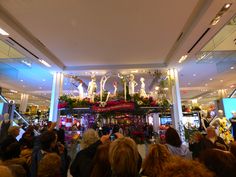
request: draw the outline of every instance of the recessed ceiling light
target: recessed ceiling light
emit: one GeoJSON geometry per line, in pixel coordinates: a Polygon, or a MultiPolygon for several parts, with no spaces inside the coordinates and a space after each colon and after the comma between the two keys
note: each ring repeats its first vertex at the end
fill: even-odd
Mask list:
{"type": "Polygon", "coordinates": [[[211,81],[214,79],[212,78],[208,79],[211,81]]]}
{"type": "Polygon", "coordinates": [[[40,59],[39,58],[39,62],[46,66],[47,67],[51,67],[51,65],[44,60],[40,59]]]}
{"type": "Polygon", "coordinates": [[[187,59],[188,55],[183,55],[179,60],[178,62],[181,63],[186,60],[186,57],[187,59]]]}
{"type": "Polygon", "coordinates": [[[230,3],[226,3],[228,4],[224,4],[226,5],[224,6],[226,9],[230,7],[232,4],[230,3]]]}
{"type": "Polygon", "coordinates": [[[23,82],[22,78],[20,81],[23,82]]]}
{"type": "Polygon", "coordinates": [[[42,89],[42,87],[39,87],[39,89],[42,89]]]}
{"type": "Polygon", "coordinates": [[[191,85],[191,83],[188,83],[188,85],[191,85]]]}
{"type": "Polygon", "coordinates": [[[229,68],[232,70],[235,68],[233,66],[229,68]]]}
{"type": "Polygon", "coordinates": [[[0,33],[1,35],[8,36],[10,34],[8,33],[4,30],[1,28],[0,29],[0,33]]]}
{"type": "Polygon", "coordinates": [[[194,77],[196,77],[196,74],[193,74],[194,77]]]}
{"type": "Polygon", "coordinates": [[[205,85],[206,86],[208,86],[207,82],[205,85]]]}
{"type": "Polygon", "coordinates": [[[47,80],[43,79],[42,79],[43,82],[47,80]]]}
{"type": "Polygon", "coordinates": [[[223,80],[220,80],[220,82],[223,82],[223,80]]]}

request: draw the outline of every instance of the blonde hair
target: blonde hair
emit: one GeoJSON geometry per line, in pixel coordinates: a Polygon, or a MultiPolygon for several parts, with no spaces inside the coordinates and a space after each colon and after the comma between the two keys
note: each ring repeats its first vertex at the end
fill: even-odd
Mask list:
{"type": "Polygon", "coordinates": [[[161,177],[214,177],[214,174],[205,167],[204,165],[197,161],[184,159],[180,157],[173,157],[170,162],[166,163],[160,176],[161,177]]]}
{"type": "Polygon", "coordinates": [[[109,151],[109,160],[111,164],[112,174],[115,176],[124,177],[137,176],[138,174],[138,163],[139,155],[136,143],[131,138],[125,137],[123,138],[121,138],[117,139],[111,143],[109,151]]]}
{"type": "Polygon", "coordinates": [[[162,170],[165,163],[170,161],[171,157],[171,154],[165,145],[157,144],[151,144],[149,148],[149,152],[145,159],[143,163],[142,170],[143,168],[143,174],[148,176],[150,177],[154,177],[159,176],[162,170]]]}
{"type": "Polygon", "coordinates": [[[39,163],[38,170],[38,177],[55,177],[56,175],[60,173],[61,160],[60,156],[55,153],[47,153],[42,159],[39,163]]]}
{"type": "Polygon", "coordinates": [[[97,132],[93,129],[88,129],[83,135],[81,143],[81,148],[84,149],[91,145],[92,144],[99,140],[99,137],[97,132]]]}

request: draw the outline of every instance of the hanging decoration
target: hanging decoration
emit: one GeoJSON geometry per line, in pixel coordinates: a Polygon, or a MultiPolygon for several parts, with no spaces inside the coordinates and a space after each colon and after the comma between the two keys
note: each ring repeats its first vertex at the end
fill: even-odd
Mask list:
{"type": "Polygon", "coordinates": [[[165,111],[169,109],[171,104],[167,98],[168,84],[168,78],[166,73],[163,73],[158,70],[153,71],[148,73],[153,76],[153,80],[156,81],[156,92],[158,96],[156,98],[155,94],[146,94],[145,81],[144,77],[141,77],[140,80],[141,83],[139,92],[135,92],[135,87],[139,85],[135,80],[134,74],[130,74],[124,75],[118,72],[118,78],[120,78],[123,85],[123,92],[117,92],[118,86],[118,82],[114,80],[113,85],[114,89],[112,94],[105,89],[106,83],[110,77],[110,75],[105,75],[101,77],[100,84],[100,91],[97,95],[96,91],[97,91],[96,77],[93,73],[91,76],[91,80],[88,85],[87,92],[87,97],[84,98],[83,81],[80,80],[80,84],[76,87],[79,91],[79,97],[73,97],[66,95],[60,96],[58,109],[65,108],[70,108],[68,109],[89,107],[92,111],[99,112],[109,112],[117,110],[134,110],[135,107],[135,111],[142,107],[158,107],[165,111]]]}

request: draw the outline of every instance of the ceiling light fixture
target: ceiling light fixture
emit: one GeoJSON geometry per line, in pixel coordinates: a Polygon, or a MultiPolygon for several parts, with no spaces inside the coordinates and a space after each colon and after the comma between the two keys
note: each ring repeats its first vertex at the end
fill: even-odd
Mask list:
{"type": "Polygon", "coordinates": [[[231,7],[232,3],[228,3],[224,5],[221,9],[216,15],[214,19],[212,20],[210,24],[213,26],[217,24],[218,23],[225,12],[228,11],[229,8],[231,7]]]}
{"type": "Polygon", "coordinates": [[[22,78],[20,81],[23,82],[22,78]]]}
{"type": "Polygon", "coordinates": [[[11,91],[9,92],[18,93],[18,91],[13,90],[9,90],[11,91]]]}
{"type": "Polygon", "coordinates": [[[193,74],[193,77],[196,77],[196,74],[193,74]]]}
{"type": "Polygon", "coordinates": [[[233,66],[229,68],[232,70],[235,68],[233,66]]]}
{"type": "Polygon", "coordinates": [[[205,85],[206,86],[208,86],[207,82],[205,85]]]}
{"type": "Polygon", "coordinates": [[[51,65],[44,60],[40,59],[39,58],[39,62],[40,62],[44,65],[48,67],[51,67],[51,65]]]}
{"type": "Polygon", "coordinates": [[[178,62],[181,63],[187,59],[188,55],[183,55],[179,60],[178,62]]]}
{"type": "Polygon", "coordinates": [[[8,33],[4,30],[1,28],[0,29],[0,33],[1,35],[8,36],[10,34],[8,33]]]}
{"type": "Polygon", "coordinates": [[[214,79],[212,78],[208,79],[211,81],[214,79]]]}
{"type": "Polygon", "coordinates": [[[47,80],[43,79],[41,80],[44,82],[47,80]]]}
{"type": "Polygon", "coordinates": [[[29,67],[31,67],[31,63],[25,60],[21,60],[21,62],[29,67]]]}
{"type": "Polygon", "coordinates": [[[227,3],[227,5],[226,3],[224,7],[227,9],[232,5],[231,3],[227,3]]]}
{"type": "Polygon", "coordinates": [[[223,80],[220,80],[220,82],[223,82],[223,80]]]}
{"type": "Polygon", "coordinates": [[[191,83],[188,83],[188,85],[191,85],[191,83]]]}

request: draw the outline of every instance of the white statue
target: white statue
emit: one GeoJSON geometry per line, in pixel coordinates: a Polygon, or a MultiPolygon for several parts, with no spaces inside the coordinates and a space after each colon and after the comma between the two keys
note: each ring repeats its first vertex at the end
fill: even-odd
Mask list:
{"type": "Polygon", "coordinates": [[[95,75],[92,75],[91,78],[91,80],[88,85],[88,91],[87,89],[88,93],[88,98],[92,99],[91,100],[91,102],[94,102],[94,97],[96,93],[97,86],[96,82],[96,78],[95,75]]]}
{"type": "Polygon", "coordinates": [[[145,80],[142,76],[140,79],[141,84],[140,93],[141,98],[142,97],[147,97],[147,95],[145,89],[145,83],[144,82],[145,80]]]}
{"type": "Polygon", "coordinates": [[[105,75],[103,76],[102,77],[100,81],[100,102],[102,102],[103,93],[105,90],[105,85],[108,78],[110,78],[110,76],[105,75]]]}
{"type": "Polygon", "coordinates": [[[136,86],[138,85],[136,81],[134,79],[134,75],[132,74],[130,74],[129,80],[130,78],[129,85],[129,93],[132,97],[134,95],[135,91],[134,91],[136,86]]]}
{"type": "Polygon", "coordinates": [[[114,89],[113,94],[115,97],[117,94],[117,83],[116,80],[113,84],[114,89]]]}
{"type": "Polygon", "coordinates": [[[79,91],[79,98],[81,101],[84,97],[84,92],[82,84],[83,85],[82,81],[78,86],[77,88],[79,91]]]}

